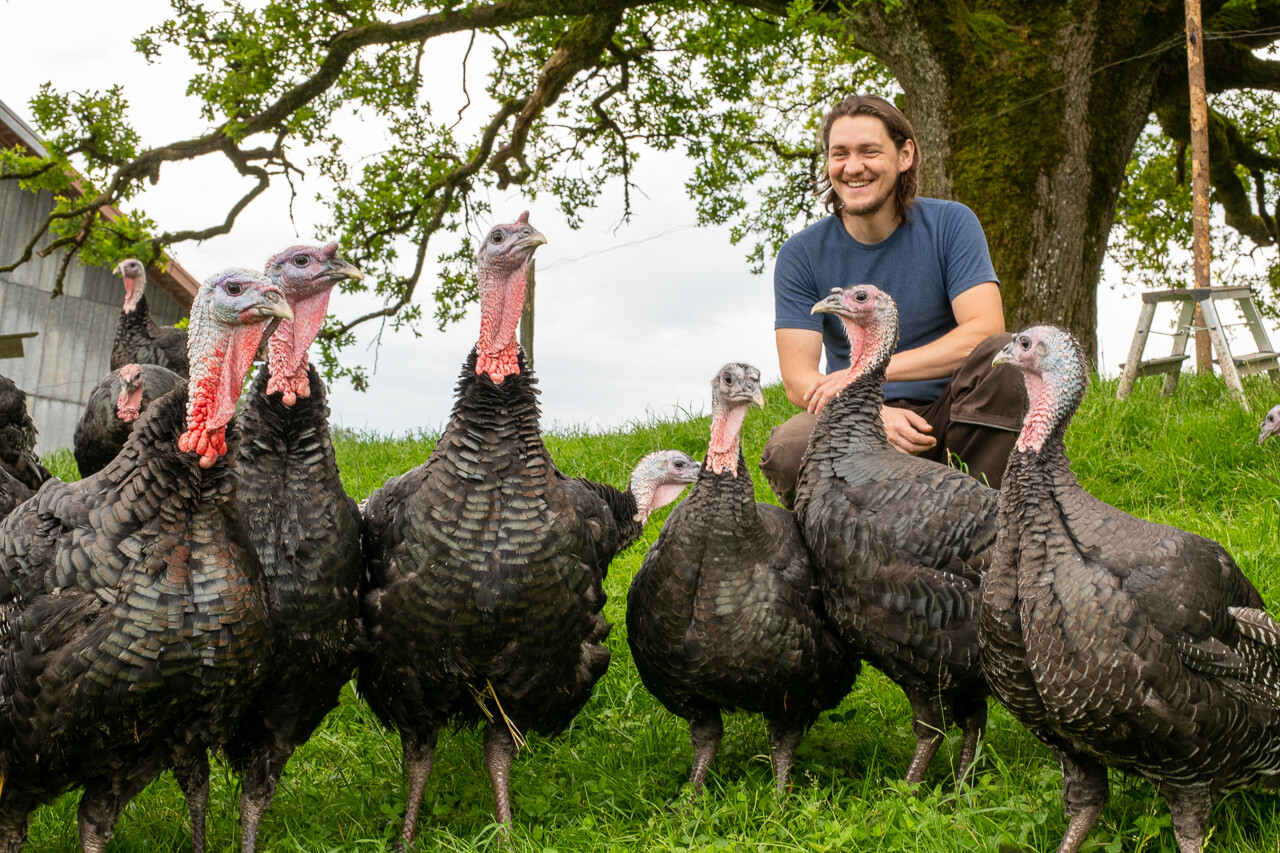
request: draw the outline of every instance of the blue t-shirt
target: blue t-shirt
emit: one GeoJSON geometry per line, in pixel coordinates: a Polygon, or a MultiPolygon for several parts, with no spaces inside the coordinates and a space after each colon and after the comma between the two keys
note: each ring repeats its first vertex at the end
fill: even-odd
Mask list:
{"type": "MultiPolygon", "coordinates": [[[[830,215],[791,237],[780,250],[775,265],[775,327],[817,330],[823,334],[827,373],[849,367],[850,345],[839,318],[830,314],[811,315],[812,306],[828,295],[832,287],[869,283],[893,296],[899,310],[900,334],[898,350],[914,349],[937,339],[958,326],[950,301],[965,291],[984,282],[998,282],[977,215],[960,202],[917,197],[909,211],[910,221],[904,222],[886,239],[876,244],[863,244],[849,235],[838,215],[830,215]]],[[[884,385],[885,398],[933,401],[945,390],[950,378],[888,383],[884,385]]]]}

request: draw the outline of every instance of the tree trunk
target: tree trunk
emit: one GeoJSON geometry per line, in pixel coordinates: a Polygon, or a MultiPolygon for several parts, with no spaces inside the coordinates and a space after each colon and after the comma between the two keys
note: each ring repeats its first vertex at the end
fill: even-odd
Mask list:
{"type": "Polygon", "coordinates": [[[1067,327],[1096,356],[1096,290],[1125,167],[1149,113],[1159,65],[1168,60],[1167,43],[1182,31],[1182,0],[1130,4],[1091,0],[1076,3],[946,2],[939,0],[907,0],[888,13],[881,3],[859,4],[848,22],[859,46],[883,60],[904,89],[903,109],[914,125],[922,154],[921,195],[957,199],[973,209],[983,224],[1001,287],[1007,325],[1013,331],[1044,321],[1067,327]]]}

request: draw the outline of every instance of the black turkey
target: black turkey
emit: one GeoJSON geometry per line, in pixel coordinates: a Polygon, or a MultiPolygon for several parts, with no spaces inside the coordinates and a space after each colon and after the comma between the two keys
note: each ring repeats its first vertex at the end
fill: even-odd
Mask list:
{"type": "Polygon", "coordinates": [[[122,275],[126,294],[111,353],[110,367],[113,371],[131,363],[153,364],[168,368],[186,379],[189,373],[187,332],[171,326],[160,326],[152,319],[145,293],[146,274],[144,265],[136,259],[126,259],[117,264],[116,271],[122,275]]]}
{"type": "Polygon", "coordinates": [[[768,723],[777,792],[785,792],[794,755],[804,733],[823,710],[836,706],[848,692],[859,670],[859,662],[823,624],[821,602],[808,555],[792,512],[756,501],[752,481],[741,452],[739,433],[750,404],[763,405],[759,370],[746,364],[730,363],[718,372],[712,382],[711,444],[697,480],[685,501],[671,513],[630,586],[627,608],[628,641],[642,681],[669,711],[689,721],[694,753],[690,784],[698,794],[723,735],[721,710],[739,709],[762,714],[768,723]]]}
{"type": "Polygon", "coordinates": [[[81,476],[86,477],[102,469],[120,452],[140,415],[154,402],[187,381],[167,368],[151,364],[129,364],[107,374],[93,389],[74,433],[73,452],[81,476]]]}
{"type": "Polygon", "coordinates": [[[258,564],[236,512],[234,466],[228,452],[238,440],[229,422],[247,370],[269,319],[291,316],[281,293],[256,272],[229,270],[204,282],[193,304],[191,346],[195,369],[190,383],[156,402],[138,423],[121,453],[103,471],[70,485],[52,481],[0,523],[0,851],[11,853],[23,847],[30,810],[72,787],[83,787],[78,823],[83,851],[102,853],[125,804],[173,763],[185,764],[204,751],[237,717],[237,705],[256,678],[268,615],[258,582],[258,564]]]}
{"type": "Polygon", "coordinates": [[[222,748],[242,780],[242,851],[254,851],[259,827],[289,757],[314,731],[338,701],[338,694],[354,673],[356,645],[363,633],[358,616],[358,587],[363,574],[358,509],[341,485],[329,428],[325,386],[305,354],[325,319],[331,288],[343,280],[364,278],[361,272],[338,255],[336,243],[322,247],[294,246],[270,258],[264,270],[290,303],[294,319],[282,321],[270,339],[268,364],[260,369],[238,418],[241,440],[238,458],[240,514],[261,564],[270,617],[271,655],[262,660],[263,686],[222,748]]]}
{"type": "Polygon", "coordinates": [[[906,775],[907,782],[921,782],[949,726],[958,724],[963,732],[957,777],[963,779],[986,721],[988,692],[978,659],[977,618],[981,573],[994,545],[997,492],[955,469],[899,452],[888,443],[880,414],[886,369],[898,339],[898,314],[893,299],[870,284],[836,289],[812,311],[838,315],[852,343],[848,383],[821,412],[801,466],[795,511],[812,554],[830,621],[856,652],[900,686],[911,702],[917,747],[906,775]]]}
{"type": "Polygon", "coordinates": [[[27,395],[6,377],[0,375],[0,468],[33,492],[51,476],[41,463],[35,452],[37,430],[27,408],[27,395]]]}
{"type": "Polygon", "coordinates": [[[1086,366],[1080,345],[1064,331],[1041,325],[1018,334],[996,359],[1024,370],[1030,406],[1001,487],[999,556],[985,578],[980,616],[982,663],[994,692],[1016,718],[1049,746],[1061,764],[1064,780],[1063,802],[1070,821],[1058,851],[1076,852],[1108,800],[1108,766],[1139,775],[1154,784],[1169,804],[1175,836],[1182,853],[1200,851],[1214,801],[1241,786],[1280,786],[1280,626],[1267,615],[1259,594],[1220,544],[1194,534],[1138,519],[1099,501],[1083,490],[1070,470],[1063,443],[1065,430],[1086,389],[1086,366]]]}
{"type": "Polygon", "coordinates": [[[440,727],[453,723],[464,725],[486,720],[483,753],[494,786],[496,819],[504,825],[511,821],[508,780],[512,756],[524,732],[535,730],[551,736],[567,727],[609,665],[602,582],[610,560],[626,543],[623,532],[632,519],[612,514],[627,502],[601,499],[606,487],[564,477],[556,469],[541,439],[535,383],[516,341],[528,260],[545,238],[527,222],[527,215],[490,231],[478,256],[481,310],[480,340],[463,367],[451,420],[426,463],[384,484],[364,505],[363,545],[372,589],[361,602],[372,649],[360,661],[359,686],[378,718],[401,733],[409,787],[400,847],[410,846],[440,727]]]}

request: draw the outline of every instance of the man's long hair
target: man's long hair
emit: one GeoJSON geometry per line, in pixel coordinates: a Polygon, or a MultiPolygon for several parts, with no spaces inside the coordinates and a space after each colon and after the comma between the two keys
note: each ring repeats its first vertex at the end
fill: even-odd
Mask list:
{"type": "MultiPolygon", "coordinates": [[[[879,119],[883,124],[895,147],[898,152],[907,140],[911,140],[915,149],[913,161],[909,169],[897,176],[894,200],[899,221],[908,222],[908,211],[916,195],[918,187],[918,170],[922,157],[911,123],[899,109],[883,98],[875,95],[850,95],[834,105],[824,117],[822,125],[822,140],[824,159],[829,152],[829,137],[832,125],[840,117],[866,115],[879,119]]],[[[822,196],[824,207],[830,212],[840,214],[843,204],[833,186],[824,162],[824,169],[816,191],[822,196]]]]}

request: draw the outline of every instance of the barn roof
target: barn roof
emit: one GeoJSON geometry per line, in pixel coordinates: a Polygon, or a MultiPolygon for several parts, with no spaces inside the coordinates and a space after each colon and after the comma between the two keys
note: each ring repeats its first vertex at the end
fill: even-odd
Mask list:
{"type": "MultiPolygon", "coordinates": [[[[200,285],[199,281],[166,253],[164,257],[164,269],[154,263],[147,268],[147,278],[185,308],[189,308],[200,285]]],[[[33,130],[0,99],[0,150],[19,146],[37,156],[46,155],[46,149],[33,130]]],[[[118,208],[110,206],[102,208],[107,219],[115,219],[122,215],[118,208]]]]}

